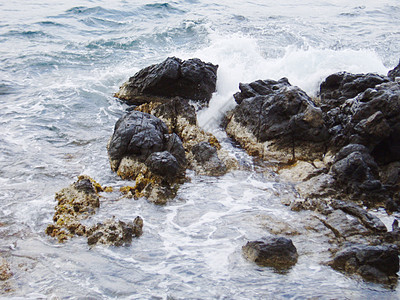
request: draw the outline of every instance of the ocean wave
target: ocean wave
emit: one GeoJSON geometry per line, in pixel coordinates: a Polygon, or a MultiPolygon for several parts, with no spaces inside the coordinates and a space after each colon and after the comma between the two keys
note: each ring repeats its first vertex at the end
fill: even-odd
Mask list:
{"type": "Polygon", "coordinates": [[[158,11],[156,12],[158,12],[177,13],[182,14],[180,13],[184,13],[187,11],[178,8],[168,3],[156,3],[152,4],[145,4],[143,8],[152,12],[158,11]]]}

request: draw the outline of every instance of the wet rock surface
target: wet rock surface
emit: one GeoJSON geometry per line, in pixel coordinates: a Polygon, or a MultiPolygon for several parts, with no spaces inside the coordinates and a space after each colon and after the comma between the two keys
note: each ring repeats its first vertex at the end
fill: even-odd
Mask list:
{"type": "Polygon", "coordinates": [[[120,176],[125,179],[132,179],[136,181],[137,196],[143,196],[150,197],[152,202],[163,204],[176,192],[175,184],[179,183],[183,178],[187,163],[185,150],[179,137],[175,133],[170,134],[168,128],[162,120],[150,114],[139,111],[132,111],[127,113],[119,119],[115,126],[113,134],[107,148],[109,156],[111,168],[120,176]],[[165,190],[165,196],[153,199],[151,196],[153,187],[159,190],[165,190]],[[163,189],[158,189],[157,185],[163,185],[163,189]]]}
{"type": "Polygon", "coordinates": [[[397,247],[393,246],[379,245],[381,246],[359,245],[351,245],[336,254],[334,258],[330,263],[333,268],[350,273],[360,274],[365,279],[381,283],[390,283],[397,280],[397,273],[399,270],[399,252],[397,247]]]}
{"type": "Polygon", "coordinates": [[[251,241],[246,244],[242,249],[243,253],[247,259],[256,263],[261,266],[266,266],[273,267],[279,270],[289,268],[295,264],[296,264],[298,256],[296,247],[295,247],[290,239],[282,237],[276,237],[272,236],[270,237],[266,237],[256,241],[251,241]]]}
{"type": "Polygon", "coordinates": [[[278,81],[268,80],[260,80],[253,83],[240,85],[241,92],[234,95],[238,104],[234,110],[231,118],[228,122],[226,128],[227,133],[237,141],[251,154],[263,157],[265,159],[276,159],[283,162],[287,162],[311,156],[319,148],[324,149],[324,143],[328,138],[328,132],[324,122],[322,112],[305,92],[299,88],[291,85],[285,77],[278,81]],[[307,142],[315,143],[313,150],[307,149],[307,142]]]}
{"type": "Polygon", "coordinates": [[[133,222],[127,222],[119,221],[114,218],[107,220],[103,223],[99,223],[93,226],[88,229],[86,235],[88,239],[88,245],[103,244],[107,245],[118,246],[129,245],[132,241],[132,237],[141,237],[143,230],[143,221],[138,215],[133,222]]]}
{"type": "Polygon", "coordinates": [[[177,136],[182,142],[184,152],[180,152],[180,156],[186,154],[187,164],[188,168],[196,171],[198,175],[219,176],[225,174],[228,170],[236,167],[237,163],[235,159],[222,150],[218,141],[214,135],[206,132],[197,125],[197,119],[195,107],[188,102],[190,101],[176,97],[165,103],[158,103],[144,104],[136,108],[137,110],[147,112],[159,118],[167,125],[168,131],[177,136]]]}
{"type": "MultiPolygon", "coordinates": [[[[119,119],[115,125],[114,132],[108,145],[108,152],[112,169],[117,172],[121,162],[124,157],[129,157],[133,158],[139,162],[145,162],[151,154],[158,152],[163,152],[169,150],[173,153],[183,153],[183,149],[178,137],[169,135],[167,127],[163,121],[152,115],[137,111],[133,111],[126,114],[119,119]]],[[[177,163],[184,167],[185,163],[185,157],[180,154],[175,157],[177,163]]]]}
{"type": "Polygon", "coordinates": [[[0,281],[5,281],[11,278],[13,274],[12,273],[9,264],[4,258],[0,257],[0,281]]]}
{"type": "Polygon", "coordinates": [[[187,60],[182,60],[175,57],[170,57],[161,63],[147,67],[138,72],[125,83],[121,87],[115,96],[123,100],[125,100],[133,104],[139,104],[163,100],[163,98],[171,98],[177,96],[196,101],[203,105],[207,105],[211,98],[213,92],[215,92],[218,66],[210,63],[206,63],[196,58],[187,60]]]}
{"type": "Polygon", "coordinates": [[[152,202],[159,204],[165,204],[167,200],[174,197],[180,184],[184,182],[184,173],[187,168],[195,170],[199,174],[213,176],[225,175],[229,167],[235,165],[235,161],[224,152],[220,150],[219,142],[213,135],[202,130],[197,124],[196,108],[188,101],[193,101],[202,106],[207,105],[216,87],[216,74],[218,66],[209,63],[205,63],[198,59],[191,59],[184,61],[175,57],[170,57],[163,62],[143,69],[128,80],[115,95],[121,99],[126,100],[131,104],[140,104],[119,119],[115,126],[113,135],[107,147],[110,161],[111,169],[124,179],[131,179],[137,181],[133,188],[136,192],[128,191],[136,197],[144,196],[152,202]],[[202,148],[206,147],[211,155],[206,155],[204,151],[200,151],[200,143],[202,148]]]}
{"type": "Polygon", "coordinates": [[[53,218],[54,224],[48,225],[45,231],[51,237],[57,238],[59,242],[65,242],[66,240],[75,236],[83,236],[87,237],[89,246],[99,243],[116,246],[128,245],[131,242],[133,237],[139,237],[142,233],[143,221],[138,215],[133,222],[126,223],[113,218],[104,222],[92,226],[84,224],[84,220],[88,220],[100,208],[100,192],[104,191],[101,185],[88,176],[81,175],[76,182],[56,193],[55,199],[57,200],[56,211],[53,218]]]}
{"type": "Polygon", "coordinates": [[[346,72],[339,72],[329,76],[321,83],[320,88],[319,95],[321,99],[322,107],[326,110],[337,106],[344,103],[348,99],[352,98],[369,88],[372,88],[379,84],[390,81],[388,77],[370,73],[368,74],[354,74],[346,72]]]}
{"type": "Polygon", "coordinates": [[[339,251],[331,265],[336,269],[357,274],[368,280],[383,283],[391,282],[399,268],[399,263],[394,256],[395,248],[385,243],[400,244],[398,225],[389,233],[384,223],[369,209],[383,207],[390,213],[398,211],[400,204],[400,151],[400,118],[400,84],[394,80],[398,71],[398,66],[386,76],[375,74],[354,74],[343,72],[330,75],[321,83],[319,98],[312,99],[297,87],[292,87],[285,78],[278,81],[268,80],[260,80],[247,84],[239,84],[240,91],[233,96],[238,104],[236,108],[227,114],[225,124],[227,133],[235,140],[250,154],[276,164],[276,170],[283,180],[292,182],[298,193],[298,197],[293,197],[288,201],[282,198],[282,203],[289,206],[293,211],[308,210],[314,211],[315,217],[329,232],[333,255],[339,251]],[[380,256],[384,261],[391,261],[392,269],[378,268],[380,256]]]}

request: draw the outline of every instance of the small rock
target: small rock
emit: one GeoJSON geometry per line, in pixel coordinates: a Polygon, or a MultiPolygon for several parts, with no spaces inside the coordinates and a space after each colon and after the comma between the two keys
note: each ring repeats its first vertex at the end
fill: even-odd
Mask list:
{"type": "Polygon", "coordinates": [[[389,283],[398,278],[396,274],[399,270],[399,252],[397,248],[398,247],[381,245],[382,246],[356,245],[351,245],[336,254],[334,258],[329,264],[335,269],[347,272],[351,274],[354,273],[361,275],[365,280],[383,283],[389,283]]]}
{"type": "Polygon", "coordinates": [[[99,223],[95,225],[88,229],[87,233],[88,243],[90,245],[98,244],[99,243],[107,245],[118,246],[129,245],[131,242],[133,237],[138,237],[142,235],[143,222],[142,218],[138,216],[131,222],[126,223],[122,221],[118,221],[114,218],[107,220],[103,223],[99,223]]]}
{"type": "Polygon", "coordinates": [[[217,153],[217,149],[208,142],[203,141],[193,146],[191,151],[194,156],[195,161],[196,165],[200,165],[194,169],[202,169],[202,172],[198,172],[201,173],[216,176],[222,175],[226,173],[227,169],[224,163],[219,158],[217,153]]]}
{"type": "Polygon", "coordinates": [[[297,249],[293,244],[291,240],[283,237],[267,237],[260,240],[248,242],[245,246],[241,247],[246,258],[256,263],[261,266],[269,266],[279,270],[280,269],[286,269],[296,264],[298,256],[297,249]]]}
{"type": "Polygon", "coordinates": [[[10,267],[8,263],[5,259],[0,257],[0,280],[3,281],[7,280],[12,277],[13,274],[12,273],[10,267]]]}

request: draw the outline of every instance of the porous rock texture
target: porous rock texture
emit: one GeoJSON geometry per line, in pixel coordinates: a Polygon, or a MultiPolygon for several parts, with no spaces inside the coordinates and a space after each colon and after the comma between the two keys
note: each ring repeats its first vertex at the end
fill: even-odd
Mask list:
{"type": "Polygon", "coordinates": [[[114,219],[108,220],[103,224],[97,224],[92,226],[83,224],[83,221],[88,219],[100,208],[100,192],[104,191],[100,184],[88,176],[81,174],[76,182],[56,193],[57,204],[55,208],[56,211],[53,218],[54,224],[49,224],[45,231],[49,236],[57,238],[59,242],[63,242],[74,236],[84,236],[88,238],[88,244],[93,245],[99,243],[116,246],[120,246],[128,244],[132,241],[132,237],[139,237],[142,233],[143,221],[138,215],[133,222],[126,223],[114,219]]]}

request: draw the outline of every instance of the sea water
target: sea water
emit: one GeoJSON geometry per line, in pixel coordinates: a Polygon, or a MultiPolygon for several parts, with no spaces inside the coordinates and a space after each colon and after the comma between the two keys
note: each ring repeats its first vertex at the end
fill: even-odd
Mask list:
{"type": "Polygon", "coordinates": [[[239,82],[287,77],[291,84],[299,86],[311,96],[316,96],[320,82],[328,75],[338,71],[386,73],[397,64],[400,57],[400,6],[397,0],[369,1],[317,0],[295,1],[226,1],[193,0],[171,1],[103,1],[99,0],[65,1],[2,0],[0,7],[0,252],[9,262],[14,275],[9,281],[1,283],[3,298],[53,298],[200,299],[304,299],[308,298],[393,299],[400,297],[397,285],[391,288],[366,282],[335,271],[322,263],[330,258],[325,235],[294,234],[305,224],[300,221],[310,216],[310,212],[293,212],[281,203],[281,197],[296,197],[290,183],[281,180],[234,145],[218,126],[223,114],[235,105],[232,95],[237,92],[239,82]],[[156,206],[143,199],[136,200],[123,198],[116,192],[102,197],[100,210],[90,221],[97,222],[113,216],[128,222],[139,214],[144,220],[144,235],[127,247],[118,248],[97,246],[90,249],[82,237],[59,244],[44,234],[45,227],[51,223],[55,204],[54,193],[75,181],[79,174],[90,175],[103,185],[118,187],[129,183],[120,179],[110,170],[106,147],[116,121],[128,106],[112,97],[123,82],[143,67],[160,62],[169,56],[185,59],[195,57],[219,65],[217,87],[209,106],[198,113],[198,121],[203,128],[212,132],[221,140],[223,147],[240,161],[242,168],[218,178],[199,176],[187,171],[191,181],[182,186],[176,198],[164,206],[156,206]],[[286,273],[278,273],[271,269],[259,267],[243,258],[241,248],[246,242],[269,234],[267,228],[276,221],[287,223],[293,231],[292,238],[300,254],[298,263],[286,273]]]}

